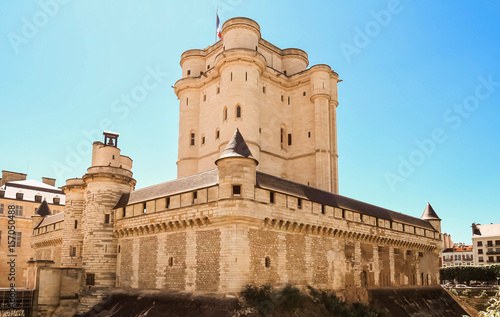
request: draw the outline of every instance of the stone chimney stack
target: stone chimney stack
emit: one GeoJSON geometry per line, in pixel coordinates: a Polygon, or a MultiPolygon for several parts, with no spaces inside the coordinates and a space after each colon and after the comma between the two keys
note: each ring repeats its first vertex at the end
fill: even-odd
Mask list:
{"type": "Polygon", "coordinates": [[[20,173],[2,170],[2,176],[0,179],[0,186],[1,186],[8,182],[13,181],[21,181],[26,180],[27,176],[27,174],[20,173]]]}
{"type": "Polygon", "coordinates": [[[55,187],[56,185],[55,186],[56,182],[56,179],[46,177],[42,177],[42,181],[43,183],[48,185],[53,186],[55,187]]]}

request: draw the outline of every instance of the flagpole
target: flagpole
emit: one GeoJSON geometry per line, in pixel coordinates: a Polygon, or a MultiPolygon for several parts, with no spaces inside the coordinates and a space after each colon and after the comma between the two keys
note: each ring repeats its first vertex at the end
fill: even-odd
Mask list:
{"type": "Polygon", "coordinates": [[[216,26],[215,37],[215,41],[214,43],[218,42],[217,41],[217,35],[218,37],[217,30],[217,26],[218,10],[218,5],[216,8],[216,26]]]}

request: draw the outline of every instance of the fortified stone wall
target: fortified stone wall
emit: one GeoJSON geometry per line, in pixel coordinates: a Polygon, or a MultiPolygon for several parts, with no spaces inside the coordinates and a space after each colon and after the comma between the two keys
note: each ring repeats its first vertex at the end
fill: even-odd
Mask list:
{"type": "MultiPolygon", "coordinates": [[[[242,290],[245,284],[268,284],[283,286],[287,283],[303,287],[310,285],[320,288],[343,290],[349,298],[365,299],[366,293],[359,290],[365,288],[428,285],[438,285],[437,254],[439,246],[439,232],[429,229],[365,215],[349,210],[323,205],[298,197],[261,188],[254,188],[251,194],[242,189],[242,197],[233,197],[209,202],[206,198],[193,204],[193,191],[156,199],[154,204],[149,204],[144,214],[133,212],[137,207],[127,205],[124,218],[122,209],[116,209],[117,219],[114,232],[118,238],[118,252],[117,286],[211,292],[237,292],[242,290]],[[187,205],[165,208],[167,199],[171,202],[184,200],[187,205]],[[268,201],[272,191],[274,202],[268,201]]],[[[219,192],[219,197],[225,196],[225,192],[215,186],[195,192],[219,192]]]]}

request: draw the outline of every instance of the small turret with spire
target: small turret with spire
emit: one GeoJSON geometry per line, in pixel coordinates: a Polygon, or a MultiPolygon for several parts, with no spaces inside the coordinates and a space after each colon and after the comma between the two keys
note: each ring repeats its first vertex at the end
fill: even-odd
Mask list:
{"type": "Polygon", "coordinates": [[[441,232],[441,220],[430,204],[429,201],[421,217],[422,220],[425,220],[429,222],[437,231],[441,232]]]}
{"type": "Polygon", "coordinates": [[[253,156],[243,137],[237,128],[233,135],[219,158],[214,162],[218,167],[219,189],[219,198],[227,198],[237,196],[244,198],[254,198],[254,187],[256,183],[256,167],[259,163],[253,156]]]}

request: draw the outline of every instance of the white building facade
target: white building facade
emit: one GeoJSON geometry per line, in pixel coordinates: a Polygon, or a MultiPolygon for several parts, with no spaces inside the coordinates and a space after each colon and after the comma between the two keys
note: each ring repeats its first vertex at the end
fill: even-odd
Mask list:
{"type": "Polygon", "coordinates": [[[473,223],[472,226],[473,236],[472,238],[474,254],[474,265],[481,265],[500,264],[500,223],[483,225],[473,223]]]}

